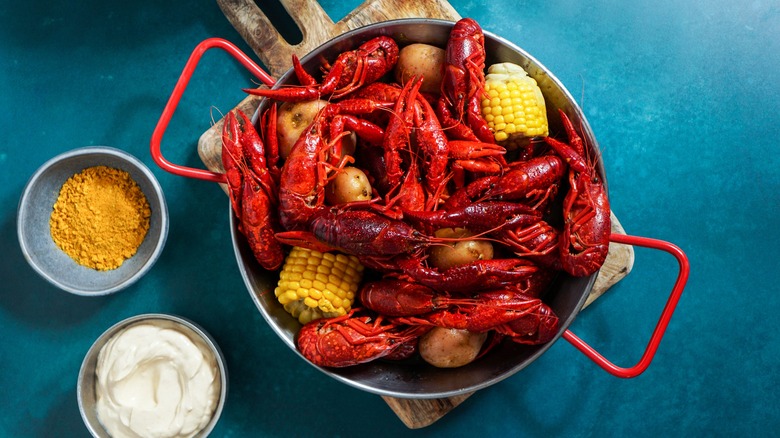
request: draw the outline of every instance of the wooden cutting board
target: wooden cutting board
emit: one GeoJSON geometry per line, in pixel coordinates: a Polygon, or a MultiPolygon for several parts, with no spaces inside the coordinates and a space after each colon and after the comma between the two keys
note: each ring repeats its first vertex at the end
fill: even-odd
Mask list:
{"type": "MultiPolygon", "coordinates": [[[[403,18],[435,18],[456,21],[461,17],[447,1],[441,0],[413,1],[405,0],[367,0],[340,21],[334,23],[317,2],[308,0],[279,0],[302,33],[302,41],[294,45],[287,43],[264,13],[259,8],[254,0],[217,0],[218,4],[228,19],[253,50],[272,76],[279,77],[290,68],[292,53],[302,57],[323,43],[349,30],[380,21],[403,18]]],[[[383,396],[384,400],[407,427],[415,429],[427,426],[441,418],[474,393],[439,399],[403,399],[383,396]]],[[[634,260],[633,247],[611,243],[608,257],[585,304],[587,306],[628,274],[632,268],[634,260]]],[[[199,156],[210,171],[224,172],[221,162],[221,141],[222,119],[200,136],[198,147],[199,156]]],[[[253,114],[261,101],[258,97],[249,96],[235,106],[248,114],[253,114]]],[[[617,218],[612,214],[612,232],[626,234],[617,218]]]]}

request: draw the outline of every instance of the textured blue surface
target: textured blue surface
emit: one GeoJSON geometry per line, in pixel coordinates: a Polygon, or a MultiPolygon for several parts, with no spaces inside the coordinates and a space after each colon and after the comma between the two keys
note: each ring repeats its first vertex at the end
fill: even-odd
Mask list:
{"type": "MultiPolygon", "coordinates": [[[[460,14],[477,19],[483,27],[520,45],[551,69],[580,101],[603,150],[612,206],[628,233],[673,241],[687,252],[692,265],[689,283],[651,367],[641,376],[626,381],[610,376],[562,340],[525,370],[475,395],[433,426],[409,432],[380,397],[339,384],[305,364],[277,339],[255,308],[242,283],[230,243],[225,194],[215,185],[169,175],[155,166],[148,152],[150,135],[191,48],[206,37],[222,36],[249,50],[212,0],[109,2],[89,0],[76,7],[53,1],[9,2],[0,10],[0,107],[5,108],[0,135],[0,352],[0,392],[3,396],[0,436],[86,436],[76,403],[75,383],[81,361],[92,341],[114,322],[144,312],[167,312],[189,317],[214,335],[227,356],[231,386],[226,406],[214,436],[395,436],[399,434],[451,436],[752,436],[776,433],[780,428],[779,373],[780,286],[776,256],[780,237],[780,159],[776,149],[780,119],[780,7],[773,1],[509,1],[451,1],[460,14]],[[128,290],[111,297],[82,298],[55,289],[35,274],[23,259],[16,236],[16,206],[26,180],[49,157],[85,145],[111,145],[136,155],[152,169],[166,192],[171,220],[168,245],[150,274],[128,290]]],[[[674,279],[675,262],[669,256],[638,248],[633,273],[578,317],[571,329],[619,365],[631,365],[639,359],[674,279]]],[[[199,68],[162,143],[170,160],[200,168],[196,141],[216,114],[233,108],[251,81],[247,73],[221,53],[209,53],[199,68]]],[[[321,1],[333,20],[339,20],[361,2],[321,1]]]]}

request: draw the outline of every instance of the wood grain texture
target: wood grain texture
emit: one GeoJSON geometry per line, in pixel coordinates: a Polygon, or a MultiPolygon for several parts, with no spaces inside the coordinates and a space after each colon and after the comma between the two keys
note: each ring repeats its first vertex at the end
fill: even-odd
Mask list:
{"type": "MultiPolygon", "coordinates": [[[[301,31],[303,41],[294,45],[288,44],[266,16],[252,0],[216,0],[224,14],[250,46],[272,76],[279,77],[290,68],[292,54],[302,57],[323,43],[349,30],[377,22],[401,18],[436,18],[456,21],[461,17],[448,2],[438,0],[420,1],[398,0],[368,0],[335,24],[316,1],[300,0],[279,0],[301,31]]],[[[422,428],[434,423],[470,397],[472,393],[440,399],[401,399],[383,396],[386,403],[406,426],[412,429],[422,428]]],[[[608,257],[584,306],[589,305],[630,272],[634,261],[633,247],[611,243],[608,257]]],[[[209,170],[216,172],[224,172],[221,160],[221,140],[222,120],[220,120],[200,136],[198,144],[199,156],[209,170]]],[[[248,96],[235,106],[248,114],[253,114],[260,103],[260,97],[248,96]]],[[[612,213],[612,232],[625,234],[624,228],[612,213]]]]}
{"type": "Polygon", "coordinates": [[[384,396],[382,398],[405,425],[411,429],[419,429],[431,425],[458,406],[473,394],[474,392],[445,398],[435,399],[402,399],[384,396]]]}

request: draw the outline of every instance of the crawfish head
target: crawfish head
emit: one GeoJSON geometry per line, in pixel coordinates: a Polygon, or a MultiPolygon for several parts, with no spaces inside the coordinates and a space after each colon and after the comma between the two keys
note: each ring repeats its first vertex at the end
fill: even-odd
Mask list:
{"type": "Polygon", "coordinates": [[[506,173],[497,178],[494,185],[485,192],[485,196],[510,200],[525,200],[536,204],[535,209],[555,197],[559,184],[565,173],[566,167],[562,159],[555,155],[546,155],[519,162],[514,163],[506,173]]]}
{"type": "Polygon", "coordinates": [[[280,217],[283,227],[288,230],[301,229],[307,224],[309,220],[320,208],[324,202],[324,179],[323,168],[320,164],[323,151],[327,145],[323,139],[320,124],[315,121],[301,136],[294,145],[281,171],[279,189],[279,197],[280,217]]]}
{"type": "Polygon", "coordinates": [[[552,309],[542,302],[539,307],[533,312],[527,314],[522,317],[501,325],[496,328],[496,332],[509,336],[511,340],[517,343],[535,345],[545,343],[551,340],[557,333],[559,326],[559,319],[552,309]]]}
{"type": "Polygon", "coordinates": [[[360,302],[367,308],[386,316],[403,316],[416,315],[430,312],[437,309],[435,301],[436,293],[432,289],[417,283],[396,279],[387,279],[367,283],[360,289],[360,302]]]}

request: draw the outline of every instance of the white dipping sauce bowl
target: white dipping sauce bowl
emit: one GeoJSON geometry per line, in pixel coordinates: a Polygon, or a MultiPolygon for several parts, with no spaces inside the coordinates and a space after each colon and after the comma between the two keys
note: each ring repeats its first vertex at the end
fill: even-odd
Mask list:
{"type": "Polygon", "coordinates": [[[193,322],[181,317],[165,314],[142,314],[123,320],[111,327],[98,337],[86,354],[81,366],[77,382],[77,396],[79,409],[84,423],[94,438],[110,438],[109,434],[99,419],[97,411],[96,386],[97,380],[96,371],[99,353],[109,340],[131,326],[147,323],[152,324],[158,327],[175,329],[188,336],[191,340],[213,356],[217,365],[218,397],[211,419],[201,431],[194,436],[199,437],[207,437],[218,422],[226,399],[228,382],[225,359],[215,340],[204,330],[193,322]]]}

